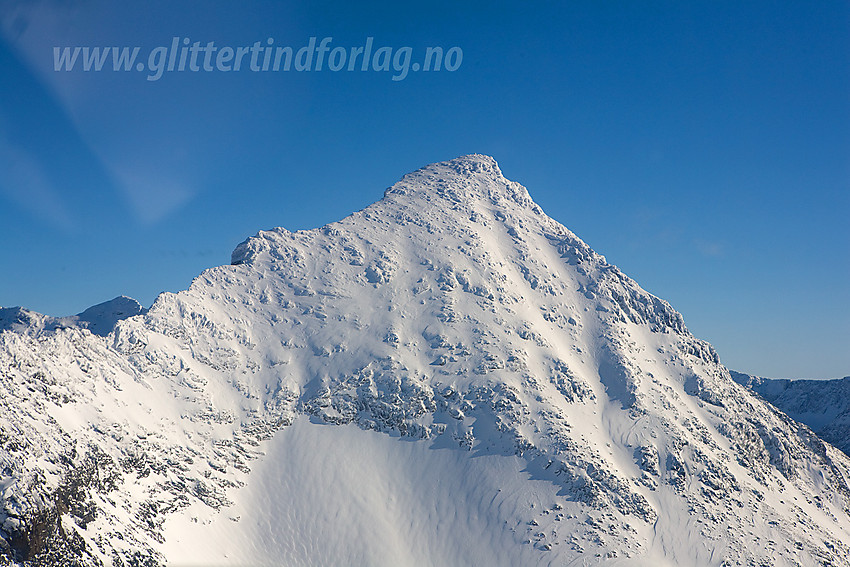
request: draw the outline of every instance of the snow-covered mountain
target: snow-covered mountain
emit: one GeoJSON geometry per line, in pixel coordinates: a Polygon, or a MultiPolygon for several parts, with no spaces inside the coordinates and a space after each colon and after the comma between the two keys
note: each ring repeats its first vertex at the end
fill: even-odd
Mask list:
{"type": "Polygon", "coordinates": [[[850,455],[850,377],[830,380],[795,380],[766,378],[730,371],[732,378],[737,382],[747,387],[794,419],[809,426],[817,435],[850,455]]]}
{"type": "Polygon", "coordinates": [[[97,335],[105,336],[110,333],[118,321],[147,312],[136,300],[125,296],[120,296],[111,300],[91,307],[76,315],[64,317],[51,317],[20,307],[0,308],[0,331],[11,330],[24,333],[35,334],[60,328],[76,327],[85,328],[97,335]]]}
{"type": "Polygon", "coordinates": [[[236,247],[231,265],[206,270],[184,292],[162,294],[148,312],[119,321],[105,337],[78,326],[0,331],[0,438],[3,556],[7,563],[50,565],[183,565],[850,565],[850,458],[733,381],[710,345],[693,337],[670,304],[646,292],[536,205],[524,187],[503,177],[494,159],[473,154],[404,175],[378,202],[338,222],[310,231],[265,230],[236,247]]]}

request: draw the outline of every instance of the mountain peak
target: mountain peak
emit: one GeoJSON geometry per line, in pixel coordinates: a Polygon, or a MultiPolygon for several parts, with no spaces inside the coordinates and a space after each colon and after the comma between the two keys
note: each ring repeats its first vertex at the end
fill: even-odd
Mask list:
{"type": "Polygon", "coordinates": [[[44,331],[52,331],[71,327],[84,328],[97,335],[106,336],[111,331],[117,322],[133,316],[145,313],[147,310],[134,299],[122,295],[110,300],[90,307],[80,313],[71,316],[57,317],[46,315],[22,307],[0,308],[0,331],[9,330],[36,335],[44,331]]]}
{"type": "Polygon", "coordinates": [[[525,187],[504,177],[496,160],[492,157],[480,154],[469,154],[450,160],[431,164],[406,175],[385,192],[385,199],[392,200],[405,196],[412,197],[424,197],[426,201],[431,201],[434,196],[441,200],[454,204],[464,203],[471,204],[475,202],[515,207],[534,208],[537,213],[542,212],[532,200],[525,187]]]}
{"type": "Polygon", "coordinates": [[[144,314],[147,310],[133,298],[122,295],[113,299],[88,308],[76,316],[91,332],[98,335],[105,336],[111,331],[117,322],[133,316],[144,314]]]}
{"type": "Polygon", "coordinates": [[[445,164],[458,169],[459,171],[468,169],[484,171],[496,171],[500,177],[501,175],[498,164],[495,158],[484,154],[473,153],[460,156],[456,158],[442,162],[437,162],[437,164],[445,164]]]}
{"type": "MultiPolygon", "coordinates": [[[[412,224],[431,232],[455,231],[459,226],[491,221],[504,224],[513,235],[521,227],[539,221],[554,223],[556,233],[574,235],[547,217],[542,210],[531,198],[525,187],[504,177],[495,159],[482,154],[470,154],[446,161],[430,164],[406,175],[386,190],[382,199],[342,220],[317,229],[291,233],[283,227],[261,232],[241,243],[233,252],[231,258],[231,264],[248,263],[274,248],[288,245],[296,233],[303,236],[320,231],[326,234],[338,232],[348,225],[364,221],[388,226],[396,224],[406,225],[412,224]]],[[[468,226],[467,230],[478,231],[481,226],[468,226]]]]}
{"type": "Polygon", "coordinates": [[[433,163],[425,166],[404,176],[415,176],[417,173],[425,171],[438,171],[449,170],[460,176],[480,176],[491,177],[495,179],[504,179],[501,171],[497,162],[493,157],[481,154],[466,154],[447,161],[433,163]]]}

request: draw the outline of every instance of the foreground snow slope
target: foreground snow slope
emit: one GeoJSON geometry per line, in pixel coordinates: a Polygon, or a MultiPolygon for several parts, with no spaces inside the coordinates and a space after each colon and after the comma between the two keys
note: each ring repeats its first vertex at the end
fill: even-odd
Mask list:
{"type": "Polygon", "coordinates": [[[185,292],[161,295],[147,314],[120,321],[106,338],[79,328],[0,333],[3,523],[7,561],[64,564],[124,563],[316,565],[565,565],[622,564],[647,565],[847,565],[850,554],[850,460],[732,380],[710,345],[692,337],[669,304],[649,294],[536,206],[522,186],[504,178],[492,158],[473,154],[409,173],[372,206],[323,228],[292,233],[282,228],[261,232],[234,250],[233,265],[206,270],[185,292]]]}

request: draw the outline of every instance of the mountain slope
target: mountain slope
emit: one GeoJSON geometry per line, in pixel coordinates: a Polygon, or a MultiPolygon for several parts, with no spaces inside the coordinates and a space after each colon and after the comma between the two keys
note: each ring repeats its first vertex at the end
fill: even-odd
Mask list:
{"type": "Polygon", "coordinates": [[[850,460],[733,381],[710,345],[692,337],[671,305],[649,294],[540,209],[522,186],[504,178],[492,158],[473,154],[407,174],[374,205],[317,230],[265,230],[236,247],[232,265],[206,270],[185,292],[162,294],[146,314],[123,320],[104,338],[79,328],[1,333],[4,530],[9,559],[62,557],[54,563],[136,560],[233,564],[387,564],[582,565],[600,563],[695,565],[748,564],[845,564],[850,552],[850,460]]]}

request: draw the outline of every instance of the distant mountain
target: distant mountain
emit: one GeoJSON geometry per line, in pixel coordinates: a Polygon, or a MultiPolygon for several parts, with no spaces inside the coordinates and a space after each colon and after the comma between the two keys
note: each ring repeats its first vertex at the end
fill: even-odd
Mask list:
{"type": "Polygon", "coordinates": [[[404,175],[377,203],[323,228],[293,232],[280,228],[261,232],[236,247],[231,264],[204,271],[185,292],[161,294],[147,313],[121,320],[104,337],[79,327],[12,322],[0,334],[0,555],[13,565],[477,565],[849,565],[850,552],[850,458],[733,380],[710,345],[690,335],[681,316],[665,301],[651,295],[536,206],[523,186],[504,178],[493,158],[473,154],[404,175]]]}
{"type": "Polygon", "coordinates": [[[134,299],[122,295],[113,299],[91,307],[76,315],[64,317],[52,317],[19,307],[5,308],[0,308],[0,331],[11,330],[23,333],[36,334],[61,328],[73,327],[84,328],[97,335],[106,336],[111,332],[117,322],[135,315],[143,314],[147,311],[134,299]]]}
{"type": "Polygon", "coordinates": [[[749,388],[794,419],[809,426],[820,437],[850,455],[850,377],[830,380],[803,380],[773,379],[754,376],[729,370],[734,381],[749,388]]]}

